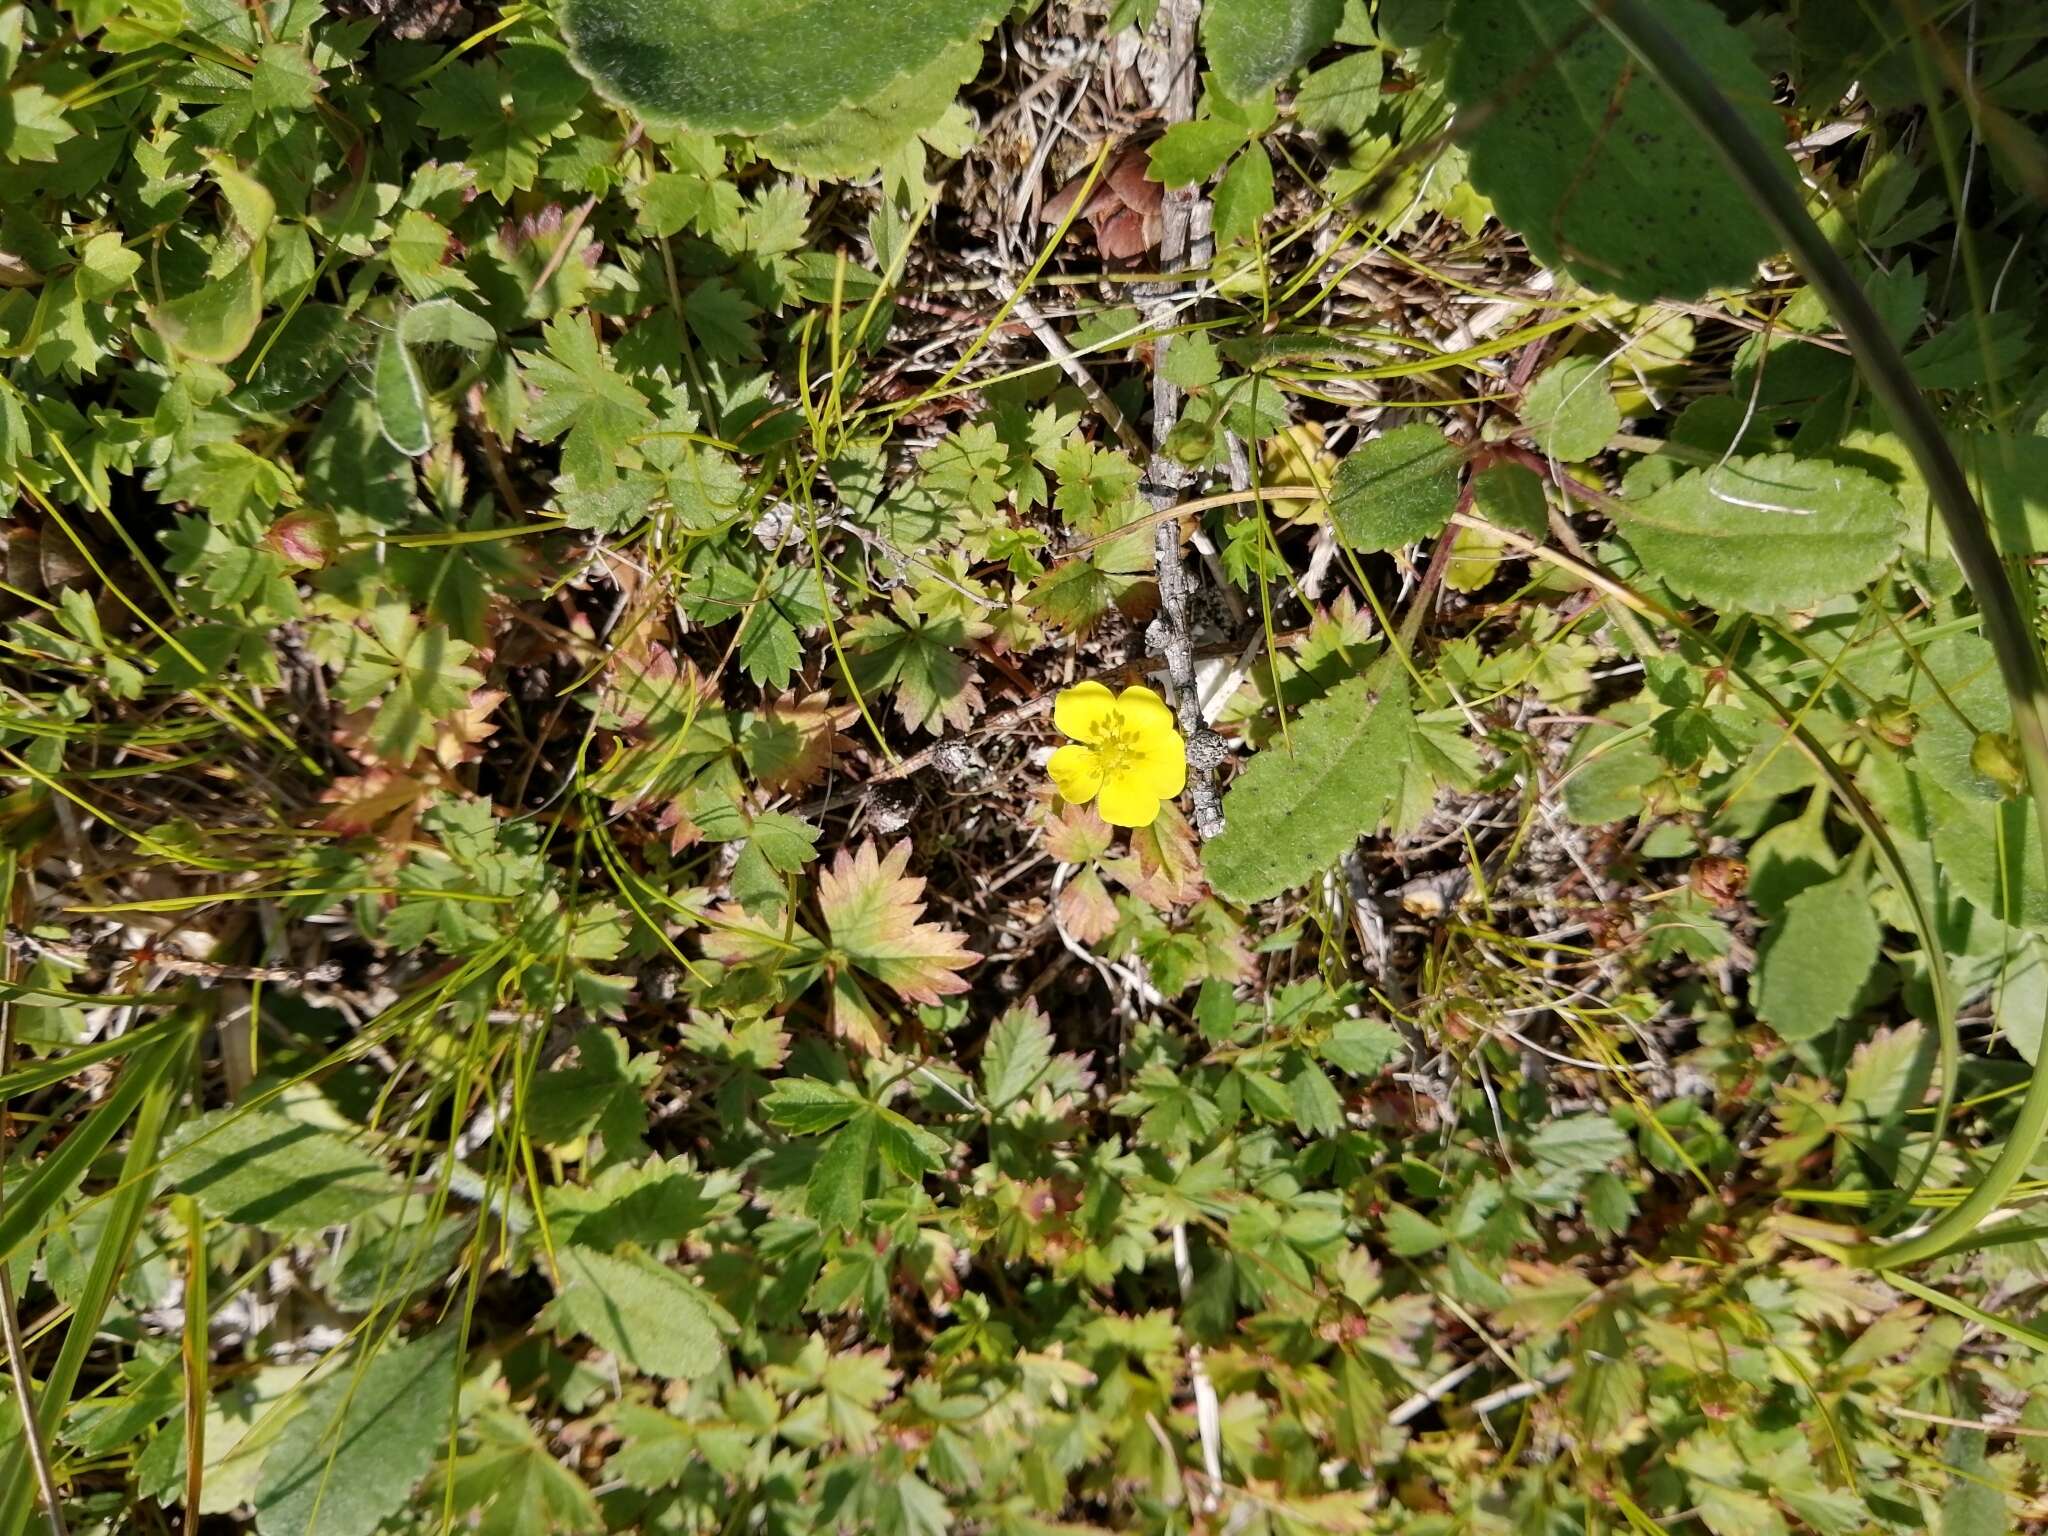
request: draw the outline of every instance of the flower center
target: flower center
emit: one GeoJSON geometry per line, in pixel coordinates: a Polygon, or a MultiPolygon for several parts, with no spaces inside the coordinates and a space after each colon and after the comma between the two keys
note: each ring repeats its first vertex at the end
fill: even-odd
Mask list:
{"type": "Polygon", "coordinates": [[[1100,728],[1091,744],[1099,759],[1104,778],[1113,776],[1123,771],[1139,750],[1139,733],[1124,722],[1120,715],[1111,715],[1100,728]]]}

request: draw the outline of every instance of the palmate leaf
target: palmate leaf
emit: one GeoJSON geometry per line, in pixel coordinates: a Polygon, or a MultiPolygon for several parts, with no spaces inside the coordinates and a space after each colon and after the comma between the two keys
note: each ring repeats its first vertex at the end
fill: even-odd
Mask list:
{"type": "Polygon", "coordinates": [[[916,6],[883,0],[568,0],[560,17],[575,60],[606,95],[652,120],[680,122],[709,131],[753,133],[816,121],[842,105],[869,100],[905,75],[925,67],[951,46],[983,36],[1011,6],[1011,0],[921,0],[916,6]]]}
{"type": "Polygon", "coordinates": [[[1203,854],[1210,880],[1219,893],[1242,904],[1264,900],[1298,886],[1340,857],[1363,835],[1377,828],[1401,791],[1413,723],[1407,678],[1396,658],[1388,657],[1307,707],[1291,725],[1292,748],[1277,742],[1259,755],[1232,786],[1225,801],[1226,830],[1207,844],[1203,854]]]}
{"type": "Polygon", "coordinates": [[[468,1426],[464,1439],[472,1444],[444,1469],[445,1493],[453,1510],[474,1512],[474,1521],[463,1526],[481,1536],[595,1536],[605,1530],[605,1522],[587,1485],[554,1457],[523,1417],[493,1406],[468,1426]]]}
{"type": "Polygon", "coordinates": [[[942,722],[964,730],[982,709],[982,696],[971,661],[958,651],[991,633],[988,625],[953,614],[933,616],[920,612],[911,596],[900,588],[893,596],[890,612],[864,615],[848,627],[847,641],[855,684],[864,692],[893,688],[898,713],[907,725],[936,731],[942,722]]]}
{"type": "Polygon", "coordinates": [[[467,663],[475,649],[438,625],[423,626],[403,604],[382,604],[369,614],[369,633],[352,635],[351,651],[337,685],[337,695],[350,709],[378,705],[368,733],[369,745],[390,762],[403,765],[433,741],[438,722],[462,709],[485,679],[467,663]]]}
{"type": "Polygon", "coordinates": [[[831,868],[818,877],[818,901],[827,925],[831,955],[880,981],[911,1001],[936,1004],[942,996],[967,992],[969,984],[958,974],[980,959],[957,934],[937,924],[922,922],[924,879],[904,874],[912,845],[901,841],[883,857],[869,841],[855,851],[840,850],[831,868]]]}
{"type": "MultiPolygon", "coordinates": [[[[1580,0],[1456,0],[1449,15],[1452,45],[1446,85],[1468,127],[1471,180],[1544,265],[1563,269],[1585,284],[1638,301],[1697,298],[1713,287],[1745,283],[1777,240],[1706,141],[1686,124],[1677,105],[1580,0]]],[[[1767,81],[1740,34],[1707,0],[1659,0],[1658,14],[1721,87],[1766,145],[1783,142],[1767,81]]]]}

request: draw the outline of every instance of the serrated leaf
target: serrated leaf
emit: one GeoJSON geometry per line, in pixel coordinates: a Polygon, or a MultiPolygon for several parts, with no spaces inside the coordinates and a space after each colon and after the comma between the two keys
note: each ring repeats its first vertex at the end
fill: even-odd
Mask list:
{"type": "Polygon", "coordinates": [[[1605,1114],[1578,1114],[1545,1122],[1528,1141],[1528,1152],[1537,1165],[1546,1174],[1584,1175],[1604,1170],[1611,1163],[1625,1156],[1631,1146],[1630,1137],[1605,1114]]]}
{"type": "Polygon", "coordinates": [[[864,615],[848,628],[847,643],[855,682],[863,692],[893,688],[898,713],[908,726],[936,731],[942,723],[964,730],[982,709],[982,695],[972,663],[959,652],[990,633],[987,625],[953,614],[929,615],[920,611],[909,595],[900,590],[893,596],[890,611],[864,615]]]}
{"type": "Polygon", "coordinates": [[[723,1314],[683,1273],[630,1249],[616,1255],[567,1244],[556,1254],[563,1286],[550,1311],[556,1324],[586,1336],[637,1372],[664,1378],[691,1380],[715,1370],[725,1356],[718,1321],[723,1314]]]}
{"type": "Polygon", "coordinates": [[[1363,1018],[1341,1020],[1318,1049],[1322,1058],[1353,1077],[1373,1077],[1401,1053],[1407,1043],[1397,1029],[1380,1019],[1363,1018]]]}
{"type": "Polygon", "coordinates": [[[1204,848],[1204,865],[1217,892],[1241,904],[1264,900],[1298,886],[1340,858],[1362,836],[1378,828],[1400,791],[1412,719],[1407,676],[1390,657],[1306,707],[1291,724],[1292,752],[1280,741],[1259,754],[1231,786],[1224,803],[1227,828],[1204,848]]]}
{"type": "Polygon", "coordinates": [[[1214,119],[1204,119],[1175,123],[1150,149],[1147,177],[1173,188],[1206,181],[1245,143],[1245,133],[1240,125],[1214,119]]]}
{"type": "Polygon", "coordinates": [[[966,948],[960,936],[939,925],[921,921],[925,880],[904,874],[912,845],[901,841],[885,856],[878,855],[873,842],[864,842],[857,851],[840,850],[831,868],[819,876],[817,894],[833,954],[915,1002],[936,1003],[943,996],[966,992],[969,984],[958,974],[982,958],[966,948]]]}
{"type": "Polygon", "coordinates": [[[1395,428],[1349,454],[1337,468],[1329,501],[1337,530],[1356,551],[1380,551],[1397,549],[1442,532],[1457,507],[1460,455],[1439,430],[1419,423],[1395,428]]]}
{"type": "Polygon", "coordinates": [[[464,708],[484,680],[482,674],[466,664],[475,649],[438,625],[421,625],[411,610],[398,602],[380,605],[369,614],[368,634],[357,632],[351,637],[351,650],[336,687],[337,694],[350,709],[376,705],[368,740],[385,759],[402,767],[433,740],[438,724],[464,708]]]}
{"type": "Polygon", "coordinates": [[[1782,916],[1766,931],[1751,989],[1757,1015],[1785,1040],[1806,1040],[1822,1034],[1850,1012],[1878,958],[1881,932],[1865,880],[1855,872],[1804,889],[1787,902],[1782,916]]]}
{"type": "Polygon", "coordinates": [[[1010,6],[1011,0],[925,0],[912,7],[881,0],[791,0],[772,6],[714,0],[672,0],[654,10],[627,0],[568,0],[560,19],[576,62],[607,96],[654,120],[679,122],[707,131],[752,133],[815,121],[843,104],[872,99],[901,77],[930,63],[949,47],[984,35],[1010,6]]]}
{"type": "Polygon", "coordinates": [[[1733,459],[1724,465],[1693,470],[1645,499],[1615,506],[1617,523],[1645,567],[1682,596],[1734,612],[1785,612],[1856,592],[1883,572],[1899,551],[1906,524],[1898,503],[1875,476],[1826,461],[1778,454],[1733,459]]]}
{"type": "Polygon", "coordinates": [[[858,1227],[868,1179],[875,1162],[877,1118],[865,1108],[821,1146],[805,1186],[805,1211],[829,1230],[848,1231],[858,1227]]]}
{"type": "Polygon", "coordinates": [[[1209,0],[1202,13],[1201,40],[1218,85],[1234,100],[1243,101],[1280,82],[1331,42],[1343,17],[1343,0],[1209,0]]]}
{"type": "Polygon", "coordinates": [[[230,1108],[213,1112],[181,1127],[164,1171],[173,1184],[215,1217],[280,1233],[310,1231],[343,1224],[402,1193],[402,1186],[377,1157],[334,1132],[271,1110],[242,1111],[230,1108]]]}
{"type": "Polygon", "coordinates": [[[1026,1095],[1048,1069],[1053,1055],[1053,1036],[1047,1021],[1035,1006],[1028,1004],[1007,1010],[992,1027],[982,1055],[981,1070],[984,1097],[991,1109],[998,1109],[1026,1095]]]}
{"type": "Polygon", "coordinates": [[[598,1536],[606,1527],[594,1495],[576,1474],[559,1462],[521,1415],[493,1406],[466,1428],[467,1447],[445,1469],[434,1502],[445,1500],[451,1510],[471,1517],[461,1527],[482,1536],[598,1536]]]}
{"type": "Polygon", "coordinates": [[[943,50],[928,63],[899,77],[868,98],[843,104],[821,118],[764,132],[757,147],[773,164],[821,180],[854,179],[885,165],[919,138],[938,139],[942,122],[953,109],[957,88],[976,76],[984,53],[978,42],[967,39],[943,50]]]}
{"type": "Polygon", "coordinates": [[[642,1097],[659,1071],[659,1060],[651,1054],[630,1055],[622,1037],[612,1028],[587,1029],[576,1038],[577,1063],[538,1074],[532,1081],[525,1100],[522,1130],[542,1145],[559,1146],[594,1132],[602,1136],[607,1162],[639,1155],[648,1114],[642,1097]]]}
{"type": "MultiPolygon", "coordinates": [[[[1697,299],[1716,286],[1745,284],[1777,239],[1704,138],[1655,79],[1578,0],[1457,0],[1450,13],[1451,51],[1445,89],[1473,124],[1466,133],[1472,181],[1545,266],[1565,270],[1580,282],[1634,300],[1697,299]]],[[[1659,0],[1657,15],[1715,80],[1766,146],[1784,142],[1768,82],[1742,36],[1707,0],[1659,0]]]]}
{"type": "Polygon", "coordinates": [[[421,1340],[378,1350],[359,1370],[346,1362],[309,1392],[264,1459],[253,1502],[260,1536],[369,1536],[384,1519],[405,1505],[409,1494],[447,1444],[449,1420],[455,1404],[461,1330],[452,1324],[421,1340]]]}
{"type": "Polygon", "coordinates": [[[762,1112],[775,1126],[799,1134],[819,1134],[837,1127],[865,1109],[865,1102],[856,1094],[837,1085],[810,1078],[788,1078],[777,1082],[761,1103],[762,1112]]]}

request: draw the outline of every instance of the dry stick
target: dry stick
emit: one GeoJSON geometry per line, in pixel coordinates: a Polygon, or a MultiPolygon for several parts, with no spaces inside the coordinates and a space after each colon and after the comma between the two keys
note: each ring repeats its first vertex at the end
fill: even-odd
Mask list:
{"type": "MultiPolygon", "coordinates": [[[[1167,514],[1155,528],[1154,558],[1161,610],[1147,632],[1148,646],[1163,656],[1186,751],[1197,835],[1206,842],[1225,827],[1214,774],[1223,754],[1223,741],[1205,722],[1194,674],[1188,610],[1189,584],[1180,553],[1179,518],[1167,514]]],[[[1152,454],[1147,476],[1147,494],[1156,512],[1170,513],[1190,476],[1163,451],[1181,406],[1181,392],[1165,372],[1172,335],[1162,327],[1154,353],[1152,454]]],[[[1192,119],[1195,101],[1194,58],[1201,0],[1167,0],[1163,10],[1167,72],[1161,116],[1167,126],[1192,119]]],[[[1211,1513],[1220,1506],[1222,1486],[1220,1405],[1197,1342],[1189,1341],[1187,1354],[1207,1486],[1196,1502],[1200,1513],[1211,1513]]],[[[1162,203],[1161,273],[1171,274],[1187,265],[1199,199],[1193,188],[1168,189],[1162,203]]],[[[1183,1309],[1191,1305],[1194,1277],[1184,1222],[1171,1225],[1174,1267],[1183,1309]]],[[[1172,290],[1169,282],[1153,292],[1147,311],[1162,311],[1172,290]]]]}
{"type": "MultiPolygon", "coordinates": [[[[1214,775],[1225,751],[1222,740],[1204,721],[1194,675],[1188,610],[1191,587],[1181,556],[1178,517],[1169,515],[1190,475],[1163,450],[1181,409],[1182,391],[1167,375],[1165,366],[1173,336],[1163,330],[1155,345],[1153,389],[1153,450],[1147,474],[1147,496],[1162,519],[1155,528],[1155,573],[1160,595],[1160,613],[1148,629],[1147,643],[1165,662],[1178,720],[1185,739],[1196,831],[1204,842],[1223,832],[1225,823],[1214,775]]],[[[1201,0],[1170,0],[1165,10],[1169,72],[1162,119],[1169,126],[1193,116],[1195,82],[1193,56],[1201,0]]],[[[1169,274],[1186,266],[1201,201],[1192,188],[1169,189],[1162,203],[1161,271],[1169,274]]],[[[1171,288],[1168,284],[1153,293],[1150,308],[1159,309],[1171,288]]]]}

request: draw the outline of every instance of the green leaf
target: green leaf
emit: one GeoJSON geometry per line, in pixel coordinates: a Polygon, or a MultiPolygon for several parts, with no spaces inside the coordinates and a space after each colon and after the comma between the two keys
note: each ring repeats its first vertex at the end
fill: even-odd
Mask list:
{"type": "Polygon", "coordinates": [[[1242,126],[1214,119],[1201,119],[1172,125],[1150,150],[1147,177],[1172,188],[1207,181],[1247,140],[1242,126]]]}
{"type": "Polygon", "coordinates": [[[1827,461],[1779,454],[1732,459],[1726,465],[1693,470],[1643,500],[1615,506],[1616,523],[1645,566],[1681,596],[1735,612],[1786,612],[1853,593],[1879,576],[1897,555],[1905,529],[1905,519],[1893,495],[1872,475],[1827,461]]]}
{"type": "Polygon", "coordinates": [[[653,9],[629,0],[567,0],[560,17],[575,60],[605,95],[656,121],[680,122],[705,131],[752,133],[816,120],[845,104],[867,101],[956,44],[982,37],[1010,7],[1011,0],[924,0],[911,7],[884,0],[789,0],[769,6],[748,0],[674,0],[653,9]]]}
{"type": "Polygon", "coordinates": [[[594,1132],[603,1136],[606,1162],[639,1155],[648,1117],[643,1095],[660,1071],[659,1059],[650,1052],[630,1056],[622,1036],[610,1028],[584,1030],[577,1038],[577,1065],[541,1073],[534,1079],[526,1100],[523,1124],[525,1132],[543,1145],[559,1146],[594,1132]]]}
{"type": "Polygon", "coordinates": [[[1953,1474],[1942,1497],[1940,1536],[2005,1536],[2015,1528],[2008,1516],[2007,1500],[1999,1470],[1991,1466],[1987,1458],[1987,1437],[1982,1430],[1957,1428],[1950,1431],[1942,1458],[1953,1474]]]}
{"type": "Polygon", "coordinates": [[[228,1107],[188,1123],[174,1136],[165,1174],[178,1189],[195,1197],[210,1216],[282,1234],[340,1226],[403,1192],[402,1187],[380,1159],[332,1131],[270,1110],[243,1111],[228,1107]]]}
{"type": "Polygon", "coordinates": [[[1304,1062],[1288,1081],[1291,1112],[1296,1126],[1303,1134],[1327,1136],[1342,1128],[1344,1123],[1343,1102],[1326,1074],[1314,1062],[1304,1062]]]}
{"type": "Polygon", "coordinates": [[[1392,1025],[1375,1018],[1341,1020],[1318,1049],[1321,1057],[1351,1077],[1374,1077],[1406,1048],[1406,1041],[1392,1025]]]}
{"type": "Polygon", "coordinates": [[[1370,441],[1345,458],[1335,473],[1330,500],[1331,512],[1339,534],[1358,551],[1395,550],[1441,532],[1456,509],[1461,455],[1439,430],[1421,423],[1398,427],[1370,441]]]}
{"type": "Polygon", "coordinates": [[[1053,1036],[1045,1017],[1032,1005],[1008,1009],[992,1027],[983,1052],[981,1067],[984,1097],[991,1109],[999,1109],[1026,1095],[1044,1075],[1053,1057],[1053,1036]]]}
{"type": "Polygon", "coordinates": [[[592,1492],[574,1472],[560,1463],[523,1417],[495,1406],[478,1417],[465,1433],[466,1449],[445,1468],[445,1496],[452,1511],[475,1514],[475,1520],[461,1522],[461,1528],[481,1536],[598,1536],[607,1528],[592,1492]]]}
{"type": "Polygon", "coordinates": [[[1262,221],[1275,207],[1274,173],[1270,157],[1262,146],[1253,144],[1235,159],[1219,184],[1214,199],[1214,232],[1219,243],[1254,239],[1262,221]]]}
{"type": "Polygon", "coordinates": [[[1308,706],[1291,724],[1292,750],[1279,741],[1258,755],[1231,786],[1225,800],[1226,829],[1203,849],[1204,866],[1219,893],[1241,904],[1264,900],[1300,885],[1337,860],[1364,835],[1378,828],[1400,791],[1412,720],[1406,672],[1389,656],[1308,706]]]}
{"type": "Polygon", "coordinates": [[[230,362],[245,349],[261,323],[269,231],[275,215],[274,199],[262,184],[224,160],[215,160],[213,170],[231,215],[229,227],[215,240],[203,282],[191,292],[157,302],[149,311],[153,325],[173,349],[187,357],[210,363],[230,362]]]}
{"type": "Polygon", "coordinates": [[[1234,100],[1243,101],[1282,82],[1298,67],[1330,44],[1343,17],[1343,0],[1209,0],[1203,10],[1201,32],[1203,45],[1218,85],[1234,100]]]}
{"type": "Polygon", "coordinates": [[[788,1078],[777,1082],[761,1103],[762,1111],[772,1124],[797,1134],[812,1135],[828,1131],[866,1110],[866,1101],[850,1090],[812,1078],[788,1078]]]}
{"type": "Polygon", "coordinates": [[[431,742],[437,724],[467,704],[472,690],[483,685],[483,675],[466,664],[475,649],[438,625],[422,625],[408,607],[395,603],[380,605],[369,614],[369,633],[354,632],[350,653],[336,686],[336,693],[350,709],[378,705],[369,729],[369,740],[385,758],[402,765],[431,742]]]}
{"type": "Polygon", "coordinates": [[[322,394],[338,379],[368,334],[344,309],[333,304],[307,303],[278,329],[267,331],[258,352],[261,360],[225,401],[230,407],[248,414],[280,414],[294,410],[322,394]]]}
{"type": "MultiPolygon", "coordinates": [[[[1745,284],[1777,244],[1767,224],[1672,98],[1579,0],[1456,0],[1450,15],[1451,49],[1445,87],[1466,120],[1471,180],[1545,266],[1562,269],[1584,284],[1634,300],[1696,299],[1714,287],[1745,284]]],[[[1767,78],[1753,61],[1744,37],[1706,0],[1658,0],[1657,14],[1717,82],[1765,145],[1784,141],[1767,78]]]]}
{"type": "Polygon", "coordinates": [[[374,364],[372,389],[382,434],[392,446],[410,457],[424,456],[433,447],[433,434],[427,411],[427,391],[414,359],[395,328],[381,339],[374,364]]]}
{"type": "Polygon", "coordinates": [[[583,1334],[636,1372],[669,1379],[693,1380],[716,1369],[726,1354],[719,1335],[722,1310],[682,1273],[632,1249],[613,1255],[569,1244],[557,1252],[562,1288],[549,1312],[555,1325],[583,1334]]]}
{"type": "Polygon", "coordinates": [[[951,613],[933,617],[919,611],[908,594],[898,589],[889,611],[864,615],[848,627],[847,643],[855,684],[865,693],[887,688],[894,689],[897,711],[906,725],[936,732],[943,723],[964,730],[982,708],[982,696],[973,665],[958,653],[988,632],[986,626],[951,613]]]}
{"type": "Polygon", "coordinates": [[[1590,358],[1568,358],[1547,368],[1531,385],[1523,398],[1521,417],[1539,449],[1548,456],[1568,463],[1584,459],[1601,451],[1620,426],[1621,414],[1609,387],[1607,368],[1601,360],[1590,358]]]}
{"type": "Polygon", "coordinates": [[[385,1518],[399,1511],[446,1443],[455,1401],[461,1330],[450,1325],[425,1338],[377,1352],[360,1368],[345,1362],[308,1393],[265,1457],[253,1502],[260,1536],[369,1536],[385,1518]]]}
{"type": "Polygon", "coordinates": [[[859,1226],[868,1179],[876,1160],[876,1116],[866,1107],[820,1147],[805,1187],[805,1210],[829,1230],[850,1231],[859,1226]]]}
{"type": "Polygon", "coordinates": [[[1816,1038],[1850,1013],[1878,958],[1882,931],[1864,879],[1855,871],[1807,888],[1787,901],[1783,914],[1765,933],[1751,990],[1756,1014],[1782,1038],[1795,1041],[1816,1038]]]}
{"type": "Polygon", "coordinates": [[[1528,1152],[1540,1170],[1546,1174],[1583,1175],[1601,1171],[1627,1154],[1632,1144],[1628,1135],[1606,1114],[1579,1114],[1545,1122],[1528,1141],[1528,1152]]]}
{"type": "Polygon", "coordinates": [[[0,91],[0,159],[11,161],[55,161],[58,146],[75,137],[77,130],[66,121],[62,102],[39,86],[25,83],[0,91]]]}
{"type": "Polygon", "coordinates": [[[939,138],[939,126],[955,108],[956,90],[979,72],[984,54],[979,42],[969,39],[946,48],[926,64],[901,76],[870,97],[841,105],[819,119],[769,130],[757,140],[759,151],[780,167],[821,180],[852,180],[888,163],[920,137],[939,138]]]}
{"type": "Polygon", "coordinates": [[[551,322],[544,328],[546,355],[522,354],[522,368],[527,382],[540,392],[530,409],[527,432],[542,441],[566,434],[562,457],[562,470],[588,487],[601,483],[628,449],[632,436],[655,425],[654,413],[638,390],[612,367],[587,320],[572,318],[551,322]]]}

